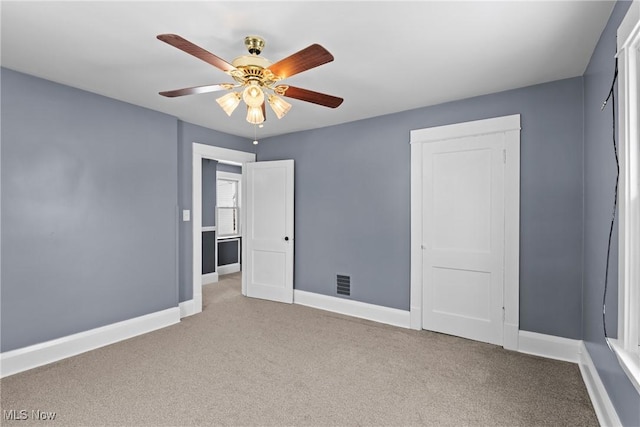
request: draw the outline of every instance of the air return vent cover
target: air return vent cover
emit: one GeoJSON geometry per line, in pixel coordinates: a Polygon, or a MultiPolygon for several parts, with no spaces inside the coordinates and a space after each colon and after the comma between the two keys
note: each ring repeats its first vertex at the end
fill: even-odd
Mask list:
{"type": "Polygon", "coordinates": [[[341,275],[337,275],[337,294],[341,295],[350,296],[350,276],[341,275]]]}

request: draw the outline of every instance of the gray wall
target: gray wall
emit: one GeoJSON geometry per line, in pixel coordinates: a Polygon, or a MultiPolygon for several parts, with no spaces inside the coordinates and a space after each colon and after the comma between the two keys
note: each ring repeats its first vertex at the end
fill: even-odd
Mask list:
{"type": "Polygon", "coordinates": [[[216,240],[215,231],[210,231],[208,232],[202,232],[202,267],[201,271],[203,275],[204,274],[212,273],[216,271],[216,250],[219,248],[216,248],[216,240]]]}
{"type": "MultiPolygon", "coordinates": [[[[613,202],[616,170],[612,139],[611,101],[604,111],[599,110],[610,88],[614,70],[614,56],[616,52],[616,31],[630,4],[626,2],[618,2],[595,50],[584,76],[584,115],[585,119],[584,136],[584,196],[583,339],[604,384],[624,425],[629,426],[640,426],[640,397],[620,367],[616,358],[605,343],[602,320],[602,305],[608,236],[613,202]]],[[[610,262],[609,291],[607,297],[607,327],[609,335],[613,337],[617,336],[617,231],[612,244],[612,255],[610,262]]]]}
{"type": "Polygon", "coordinates": [[[2,181],[1,348],[3,352],[177,306],[177,154],[176,150],[177,124],[176,118],[2,68],[1,73],[1,177],[2,181]]]}
{"type": "MultiPolygon", "coordinates": [[[[193,142],[241,151],[250,152],[256,152],[251,140],[226,134],[189,123],[178,121],[178,198],[180,210],[192,210],[192,146],[193,142]]],[[[191,300],[193,292],[192,277],[193,244],[192,233],[192,222],[181,222],[179,228],[179,301],[191,300]]]]}
{"type": "Polygon", "coordinates": [[[232,164],[219,163],[218,166],[218,171],[228,172],[231,173],[242,174],[242,168],[241,166],[231,165],[232,164]]]}
{"type": "Polygon", "coordinates": [[[582,168],[582,77],[574,78],[311,131],[301,132],[264,140],[257,146],[258,160],[294,159],[296,163],[295,178],[295,288],[327,295],[335,295],[336,273],[351,275],[352,299],[399,309],[409,310],[410,283],[410,130],[519,113],[522,120],[521,145],[521,198],[520,327],[525,330],[577,339],[581,338],[582,168]]]}
{"type": "Polygon", "coordinates": [[[219,264],[220,266],[238,263],[240,262],[240,251],[239,253],[241,239],[233,239],[231,240],[221,240],[218,242],[219,260],[219,264]]]}
{"type": "Polygon", "coordinates": [[[218,161],[207,159],[202,159],[202,218],[202,226],[215,226],[215,210],[217,202],[216,198],[217,190],[217,177],[218,161]]]}

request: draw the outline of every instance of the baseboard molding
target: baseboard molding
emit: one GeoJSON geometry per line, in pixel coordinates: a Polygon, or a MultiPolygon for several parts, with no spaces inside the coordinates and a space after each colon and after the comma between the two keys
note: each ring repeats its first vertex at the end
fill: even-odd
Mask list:
{"type": "Polygon", "coordinates": [[[612,427],[622,426],[621,422],[594,364],[585,345],[581,341],[579,353],[579,366],[582,376],[599,422],[601,426],[612,427]]]}
{"type": "Polygon", "coordinates": [[[202,285],[205,285],[213,283],[217,283],[219,279],[218,274],[218,272],[211,272],[213,273],[202,274],[202,285]]]}
{"type": "Polygon", "coordinates": [[[4,377],[51,363],[92,350],[178,323],[180,319],[180,311],[178,307],[168,309],[112,324],[22,348],[5,352],[0,354],[0,377],[4,377]]]}
{"type": "Polygon", "coordinates": [[[182,318],[190,316],[196,314],[195,305],[195,301],[193,299],[182,302],[179,303],[180,316],[181,320],[182,318]]]}
{"type": "Polygon", "coordinates": [[[520,352],[557,360],[566,361],[578,364],[579,358],[580,344],[583,341],[519,330],[517,349],[520,352]]]}
{"type": "Polygon", "coordinates": [[[222,275],[234,273],[241,271],[241,267],[240,263],[234,263],[232,264],[225,265],[219,266],[217,267],[217,271],[218,275],[222,275]]]}
{"type": "Polygon", "coordinates": [[[374,321],[395,326],[406,328],[411,328],[410,311],[390,308],[346,299],[329,296],[298,290],[294,290],[294,303],[310,307],[350,316],[374,321]]]}

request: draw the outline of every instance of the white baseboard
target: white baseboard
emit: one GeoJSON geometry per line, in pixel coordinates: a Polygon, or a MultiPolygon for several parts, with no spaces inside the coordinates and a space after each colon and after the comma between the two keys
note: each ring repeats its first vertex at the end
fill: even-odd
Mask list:
{"type": "Polygon", "coordinates": [[[180,319],[180,312],[178,306],[168,309],[112,324],[22,348],[5,352],[0,354],[0,377],[4,377],[54,362],[130,338],[178,323],[180,319]]]}
{"type": "Polygon", "coordinates": [[[520,352],[557,360],[578,363],[581,340],[577,340],[519,330],[517,349],[520,352]]]}
{"type": "Polygon", "coordinates": [[[182,318],[196,314],[195,305],[195,301],[193,299],[182,302],[179,303],[180,316],[181,320],[182,318]]]}
{"type": "Polygon", "coordinates": [[[318,294],[299,290],[294,290],[294,303],[310,307],[374,321],[395,326],[406,328],[410,328],[410,311],[390,308],[346,299],[318,294]]]}
{"type": "Polygon", "coordinates": [[[217,267],[217,271],[218,275],[223,275],[238,272],[242,269],[240,263],[234,263],[232,264],[225,265],[219,266],[217,267]]]}
{"type": "Polygon", "coordinates": [[[580,345],[579,362],[579,366],[582,376],[599,422],[601,426],[612,427],[622,426],[621,422],[605,388],[603,383],[585,345],[582,341],[580,345]]]}
{"type": "Polygon", "coordinates": [[[205,285],[218,282],[219,278],[218,276],[218,272],[211,272],[213,273],[202,274],[202,285],[205,285]]]}

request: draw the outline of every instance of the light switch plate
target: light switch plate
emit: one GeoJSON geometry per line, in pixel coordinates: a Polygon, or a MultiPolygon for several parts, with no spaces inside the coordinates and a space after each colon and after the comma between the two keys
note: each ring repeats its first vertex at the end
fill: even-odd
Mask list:
{"type": "Polygon", "coordinates": [[[183,222],[186,222],[190,221],[190,210],[183,210],[182,212],[182,216],[183,222]]]}

